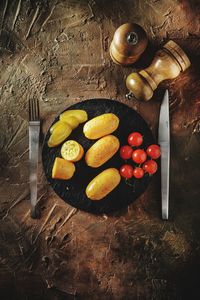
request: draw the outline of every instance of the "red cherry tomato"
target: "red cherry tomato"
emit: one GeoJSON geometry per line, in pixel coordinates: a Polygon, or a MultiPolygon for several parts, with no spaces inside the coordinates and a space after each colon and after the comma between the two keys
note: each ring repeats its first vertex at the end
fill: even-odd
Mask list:
{"type": "Polygon", "coordinates": [[[133,172],[133,176],[136,178],[138,178],[138,179],[143,177],[144,176],[144,172],[142,168],[138,167],[134,168],[133,172]]]}
{"type": "Polygon", "coordinates": [[[129,133],[128,140],[129,145],[134,146],[140,146],[143,142],[143,136],[138,132],[134,132],[130,134],[129,133]]]}
{"type": "Polygon", "coordinates": [[[126,145],[124,147],[123,145],[120,149],[120,157],[123,159],[130,159],[132,155],[133,151],[134,150],[130,147],[132,146],[126,145]]]}
{"type": "Polygon", "coordinates": [[[133,151],[132,157],[133,161],[139,164],[143,163],[147,158],[147,155],[145,151],[141,149],[136,149],[138,150],[133,151]]]}
{"type": "Polygon", "coordinates": [[[160,147],[158,145],[154,144],[153,144],[149,146],[146,151],[148,156],[149,156],[154,159],[156,159],[160,157],[161,153],[160,147]]]}
{"type": "Polygon", "coordinates": [[[145,171],[150,174],[152,174],[156,173],[158,166],[157,168],[157,163],[153,160],[150,160],[146,161],[143,165],[143,167],[144,171],[145,171]]]}
{"type": "Polygon", "coordinates": [[[120,169],[120,175],[125,178],[128,179],[132,177],[133,175],[133,167],[131,165],[125,164],[127,165],[123,165],[120,169]]]}

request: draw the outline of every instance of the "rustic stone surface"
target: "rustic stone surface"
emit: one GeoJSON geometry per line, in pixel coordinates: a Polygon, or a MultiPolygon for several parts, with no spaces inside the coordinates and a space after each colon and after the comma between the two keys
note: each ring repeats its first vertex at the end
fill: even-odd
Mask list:
{"type": "Polygon", "coordinates": [[[0,137],[0,264],[0,283],[1,299],[164,299],[194,299],[199,298],[200,259],[199,200],[200,120],[199,53],[200,49],[199,32],[199,19],[200,7],[199,2],[194,0],[106,1],[50,0],[40,1],[2,0],[0,4],[0,137]],[[147,191],[134,203],[124,210],[109,216],[94,216],[77,210],[67,205],[55,195],[48,185],[44,176],[41,162],[39,168],[39,191],[41,215],[41,220],[32,220],[29,215],[28,160],[28,98],[35,97],[39,98],[43,124],[41,132],[45,133],[54,116],[69,105],[88,98],[101,97],[116,99],[129,105],[138,111],[149,124],[156,136],[160,101],[166,85],[170,92],[171,135],[170,221],[164,223],[160,218],[159,174],[155,176],[147,191]],[[177,79],[163,84],[155,94],[154,99],[147,103],[130,102],[124,98],[126,91],[124,79],[134,67],[123,68],[112,63],[109,57],[109,46],[115,29],[121,24],[130,21],[138,22],[148,33],[150,45],[135,67],[140,68],[148,64],[157,47],[170,38],[178,42],[190,56],[193,66],[177,79]]]}

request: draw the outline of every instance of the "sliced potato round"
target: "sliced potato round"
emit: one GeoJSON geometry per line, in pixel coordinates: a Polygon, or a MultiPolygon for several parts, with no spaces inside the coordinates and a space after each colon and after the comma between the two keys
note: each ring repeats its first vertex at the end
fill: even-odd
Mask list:
{"type": "Polygon", "coordinates": [[[62,124],[61,124],[56,128],[55,128],[50,136],[49,140],[48,141],[48,145],[49,147],[53,147],[57,146],[61,143],[71,134],[72,130],[70,126],[68,124],[64,123],[62,124]]]}
{"type": "Polygon", "coordinates": [[[76,119],[78,118],[74,116],[70,116],[65,118],[61,121],[59,122],[62,122],[66,123],[73,129],[77,128],[80,123],[78,119],[76,119]]]}
{"type": "Polygon", "coordinates": [[[79,161],[83,156],[84,155],[84,151],[82,146],[77,142],[73,140],[68,140],[62,145],[61,150],[61,156],[68,161],[75,162],[79,161]]]}
{"type": "Polygon", "coordinates": [[[65,122],[65,121],[67,118],[72,116],[77,118],[80,124],[81,123],[86,122],[88,120],[88,116],[86,111],[82,110],[68,110],[64,112],[60,115],[60,120],[65,122]]]}

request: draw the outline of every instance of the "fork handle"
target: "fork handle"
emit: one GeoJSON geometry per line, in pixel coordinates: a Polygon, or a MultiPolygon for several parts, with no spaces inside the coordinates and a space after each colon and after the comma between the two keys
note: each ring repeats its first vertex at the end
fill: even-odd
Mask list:
{"type": "Polygon", "coordinates": [[[40,123],[39,121],[29,122],[29,160],[30,166],[29,164],[30,172],[29,170],[30,178],[30,193],[31,207],[31,211],[33,211],[36,209],[37,199],[37,176],[38,166],[39,146],[39,141],[40,127],[40,123]]]}

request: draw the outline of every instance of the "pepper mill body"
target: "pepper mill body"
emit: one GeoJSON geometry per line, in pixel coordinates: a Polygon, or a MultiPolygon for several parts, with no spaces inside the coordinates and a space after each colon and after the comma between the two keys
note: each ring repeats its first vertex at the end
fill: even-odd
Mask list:
{"type": "Polygon", "coordinates": [[[146,48],[148,42],[146,33],[143,28],[139,25],[134,23],[126,23],[122,25],[115,31],[113,39],[110,46],[110,55],[113,61],[117,64],[123,65],[123,66],[132,64],[137,61],[146,48]]]}
{"type": "Polygon", "coordinates": [[[155,90],[161,81],[168,79],[173,79],[177,77],[181,72],[185,70],[190,66],[190,62],[187,56],[183,50],[173,41],[168,41],[163,47],[163,48],[158,51],[150,66],[145,69],[138,72],[134,72],[129,75],[126,80],[126,85],[130,92],[129,95],[132,94],[136,99],[146,101],[152,98],[154,90],[155,90]]]}

